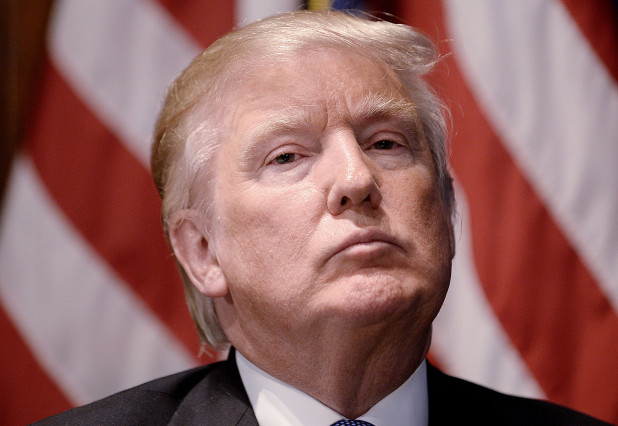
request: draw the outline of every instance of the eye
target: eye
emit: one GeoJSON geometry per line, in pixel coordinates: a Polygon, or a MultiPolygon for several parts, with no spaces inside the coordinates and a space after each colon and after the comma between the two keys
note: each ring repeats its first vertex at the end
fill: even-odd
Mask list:
{"type": "Polygon", "coordinates": [[[298,155],[294,153],[284,153],[277,156],[273,159],[273,163],[278,164],[285,164],[290,163],[294,161],[298,158],[298,155]]]}
{"type": "Polygon", "coordinates": [[[384,139],[385,140],[380,140],[374,143],[372,147],[379,150],[389,150],[394,148],[396,144],[396,143],[390,140],[386,140],[384,139]]]}

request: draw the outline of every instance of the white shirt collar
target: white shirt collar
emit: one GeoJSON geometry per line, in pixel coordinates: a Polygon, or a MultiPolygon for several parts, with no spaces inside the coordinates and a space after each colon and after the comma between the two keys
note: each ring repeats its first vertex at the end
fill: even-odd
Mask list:
{"type": "MultiPolygon", "coordinates": [[[[240,375],[259,424],[265,426],[328,426],[344,417],[333,410],[294,387],[271,376],[251,363],[244,357],[236,351],[236,360],[240,375]]],[[[375,405],[359,419],[367,421],[377,426],[392,425],[406,425],[419,426],[428,424],[428,404],[426,363],[424,360],[411,377],[398,388],[375,405]]]]}

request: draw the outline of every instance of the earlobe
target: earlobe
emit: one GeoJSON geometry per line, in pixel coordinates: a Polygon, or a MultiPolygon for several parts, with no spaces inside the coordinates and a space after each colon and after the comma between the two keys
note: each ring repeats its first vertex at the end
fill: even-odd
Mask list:
{"type": "Polygon", "coordinates": [[[174,214],[169,234],[170,242],[177,260],[182,266],[187,276],[200,293],[208,297],[222,297],[228,293],[228,287],[222,271],[205,231],[204,221],[201,215],[195,210],[181,210],[174,214]]]}

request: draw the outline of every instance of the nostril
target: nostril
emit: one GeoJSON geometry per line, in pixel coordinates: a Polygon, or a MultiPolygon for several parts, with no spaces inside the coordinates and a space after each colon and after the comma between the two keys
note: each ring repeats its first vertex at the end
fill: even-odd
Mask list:
{"type": "Polygon", "coordinates": [[[346,204],[348,199],[345,195],[343,198],[342,196],[341,203],[342,206],[346,204]]]}

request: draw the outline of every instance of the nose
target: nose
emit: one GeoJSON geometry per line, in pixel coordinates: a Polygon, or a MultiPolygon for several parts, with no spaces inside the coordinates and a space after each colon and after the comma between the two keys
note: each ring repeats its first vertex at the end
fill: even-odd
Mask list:
{"type": "Polygon", "coordinates": [[[356,138],[352,135],[346,135],[342,138],[338,138],[331,151],[323,153],[328,157],[326,173],[332,176],[327,199],[327,208],[331,214],[338,215],[349,209],[367,207],[373,209],[379,208],[382,197],[376,178],[376,166],[357,143],[356,138]]]}

